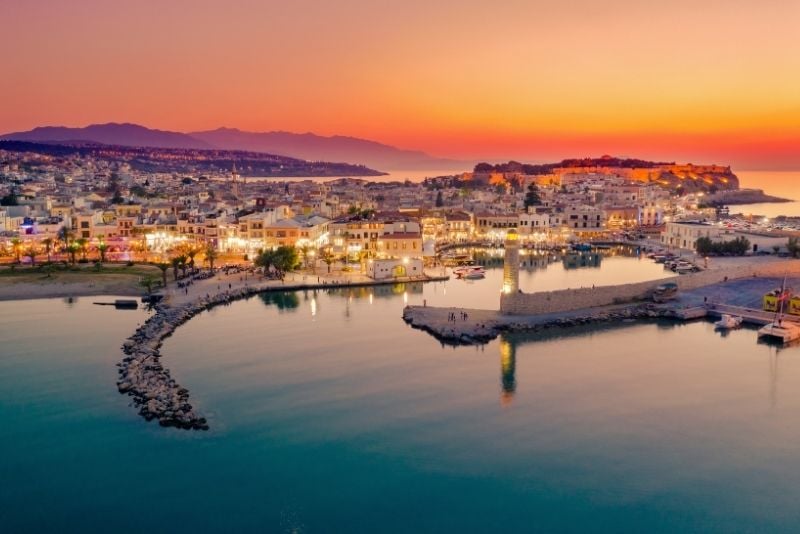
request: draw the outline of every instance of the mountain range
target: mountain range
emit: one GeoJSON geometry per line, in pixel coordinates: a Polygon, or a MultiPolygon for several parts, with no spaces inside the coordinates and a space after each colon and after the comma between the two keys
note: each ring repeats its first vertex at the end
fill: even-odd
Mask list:
{"type": "Polygon", "coordinates": [[[151,129],[140,125],[128,123],[107,123],[78,127],[48,126],[35,128],[31,130],[0,135],[0,140],[9,140],[52,143],[85,142],[126,146],[166,148],[239,150],[272,154],[314,161],[347,162],[384,170],[428,170],[449,169],[462,166],[462,162],[433,157],[420,151],[402,149],[374,141],[344,136],[322,136],[311,133],[301,134],[281,131],[259,132],[249,132],[231,128],[219,128],[214,130],[186,133],[151,129]]]}

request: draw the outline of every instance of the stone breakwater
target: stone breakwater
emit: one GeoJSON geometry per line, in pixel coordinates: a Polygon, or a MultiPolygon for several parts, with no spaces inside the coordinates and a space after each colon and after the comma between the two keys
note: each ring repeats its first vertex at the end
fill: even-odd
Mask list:
{"type": "Polygon", "coordinates": [[[189,303],[174,308],[160,303],[155,308],[155,313],[144,322],[123,344],[122,350],[125,355],[119,365],[119,377],[117,384],[119,392],[131,396],[134,404],[139,408],[139,414],[150,422],[156,418],[161,426],[200,430],[208,430],[209,426],[205,418],[197,414],[189,401],[189,391],[181,386],[170,376],[170,372],[160,362],[160,350],[164,339],[171,335],[178,327],[196,315],[215,306],[232,302],[259,293],[259,288],[243,288],[203,297],[189,303]]]}
{"type": "Polygon", "coordinates": [[[119,376],[117,386],[120,393],[131,396],[142,417],[149,421],[157,419],[161,426],[198,430],[209,430],[208,421],[197,413],[189,401],[189,391],[178,384],[160,362],[162,341],[168,337],[180,326],[196,315],[215,306],[227,304],[264,292],[279,291],[292,291],[308,289],[330,289],[403,283],[410,281],[426,281],[447,279],[447,277],[426,277],[410,279],[340,284],[294,284],[265,286],[259,285],[236,287],[226,291],[202,296],[183,304],[172,306],[161,302],[154,307],[155,313],[144,322],[122,345],[124,356],[118,367],[119,376]]]}
{"type": "Polygon", "coordinates": [[[454,309],[442,308],[427,308],[416,306],[408,306],[404,309],[403,320],[413,328],[426,331],[442,343],[449,345],[477,345],[486,343],[494,339],[503,332],[527,332],[532,333],[559,328],[570,328],[575,326],[663,318],[681,319],[680,312],[670,307],[651,304],[640,305],[609,309],[597,309],[581,313],[558,317],[529,317],[509,316],[486,310],[468,310],[468,317],[475,316],[475,320],[459,321],[459,310],[455,311],[456,321],[447,320],[454,309]]]}

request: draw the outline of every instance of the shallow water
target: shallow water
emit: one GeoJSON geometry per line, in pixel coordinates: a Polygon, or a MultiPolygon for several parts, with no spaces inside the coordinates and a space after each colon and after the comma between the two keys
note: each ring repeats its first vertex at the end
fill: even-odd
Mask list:
{"type": "Polygon", "coordinates": [[[123,531],[162,530],[327,532],[332,531],[474,531],[757,532],[793,529],[800,518],[796,503],[800,495],[800,361],[796,348],[782,351],[756,343],[754,330],[739,330],[722,338],[709,324],[626,323],[610,328],[587,327],[532,336],[509,336],[480,347],[443,348],[435,339],[402,323],[400,316],[405,300],[440,295],[467,297],[455,280],[416,293],[405,287],[262,295],[202,314],[183,326],[165,343],[163,360],[212,424],[208,433],[183,432],[144,423],[114,387],[120,343],[146,315],[90,305],[98,297],[81,299],[69,307],[60,300],[0,302],[0,481],[0,522],[6,531],[123,531]]]}

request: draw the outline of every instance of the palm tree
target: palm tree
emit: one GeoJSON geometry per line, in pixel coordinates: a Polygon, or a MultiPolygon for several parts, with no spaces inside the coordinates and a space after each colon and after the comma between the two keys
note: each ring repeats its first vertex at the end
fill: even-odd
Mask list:
{"type": "Polygon", "coordinates": [[[53,239],[48,237],[42,240],[42,244],[44,245],[46,254],[47,254],[47,262],[50,263],[51,261],[51,252],[53,247],[54,241],[53,239]]]}
{"type": "Polygon", "coordinates": [[[171,263],[173,270],[174,280],[177,281],[178,279],[178,269],[180,268],[181,262],[181,258],[180,256],[176,256],[172,258],[171,259],[171,263]]]}
{"type": "Polygon", "coordinates": [[[70,229],[66,226],[62,226],[58,231],[57,238],[67,246],[72,239],[73,235],[70,229]]]}
{"type": "Polygon", "coordinates": [[[311,247],[307,244],[303,244],[299,249],[302,255],[305,268],[308,268],[308,264],[309,254],[311,247]]]}
{"type": "Polygon", "coordinates": [[[100,241],[96,247],[100,255],[100,259],[101,263],[105,263],[106,261],[106,252],[108,249],[108,244],[103,241],[100,241]]]}
{"type": "Polygon", "coordinates": [[[16,263],[20,263],[21,261],[22,245],[22,241],[18,238],[12,238],[11,243],[12,249],[14,254],[16,263]]]}
{"type": "Polygon", "coordinates": [[[88,241],[86,238],[81,237],[76,240],[75,241],[81,253],[82,259],[86,260],[88,241]]]}
{"type": "Polygon", "coordinates": [[[167,284],[167,271],[170,265],[169,263],[164,262],[160,262],[155,264],[157,268],[161,269],[163,287],[166,288],[167,284]]]}
{"type": "Polygon", "coordinates": [[[209,265],[210,270],[213,271],[214,267],[214,262],[218,255],[217,251],[213,244],[209,243],[206,247],[204,253],[205,251],[205,258],[209,265]]]}
{"type": "Polygon", "coordinates": [[[334,254],[327,247],[322,253],[321,258],[323,262],[327,265],[327,270],[329,274],[331,271],[331,265],[335,262],[335,258],[334,254]]]}
{"type": "Polygon", "coordinates": [[[70,255],[71,263],[74,264],[76,263],[76,256],[79,249],[80,248],[77,242],[73,241],[67,245],[67,251],[70,255]]]}
{"type": "Polygon", "coordinates": [[[152,277],[148,276],[140,280],[139,284],[145,288],[149,296],[152,293],[153,285],[154,287],[156,280],[152,277]]]}
{"type": "Polygon", "coordinates": [[[191,245],[186,249],[185,254],[188,258],[188,263],[191,268],[194,269],[195,263],[195,256],[199,253],[199,249],[195,245],[191,245]]]}
{"type": "Polygon", "coordinates": [[[31,262],[31,266],[35,266],[35,260],[37,252],[36,248],[34,244],[30,244],[26,249],[25,251],[25,255],[30,258],[31,262]]]}

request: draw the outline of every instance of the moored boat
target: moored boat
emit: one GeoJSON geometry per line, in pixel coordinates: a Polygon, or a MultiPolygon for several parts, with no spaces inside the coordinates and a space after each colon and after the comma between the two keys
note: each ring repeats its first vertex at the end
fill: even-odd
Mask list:
{"type": "Polygon", "coordinates": [[[742,325],[743,319],[742,317],[728,314],[722,314],[721,319],[714,323],[716,329],[725,330],[738,328],[742,325]]]}

